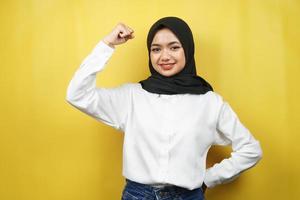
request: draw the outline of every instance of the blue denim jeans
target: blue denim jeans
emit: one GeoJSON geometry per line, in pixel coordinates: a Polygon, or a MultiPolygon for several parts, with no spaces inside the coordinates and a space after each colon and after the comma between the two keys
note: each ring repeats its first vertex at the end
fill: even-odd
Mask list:
{"type": "Polygon", "coordinates": [[[197,188],[193,190],[189,190],[185,188],[180,187],[173,185],[165,186],[162,188],[152,187],[154,186],[139,183],[126,179],[126,184],[122,193],[122,200],[205,200],[205,198],[203,192],[201,188],[197,188]]]}

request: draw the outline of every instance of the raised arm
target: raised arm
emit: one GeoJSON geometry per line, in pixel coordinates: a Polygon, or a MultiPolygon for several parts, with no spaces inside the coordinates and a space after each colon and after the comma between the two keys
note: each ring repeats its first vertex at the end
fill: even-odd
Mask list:
{"type": "Polygon", "coordinates": [[[133,31],[123,24],[118,24],[109,35],[99,42],[93,50],[84,60],[70,82],[67,91],[66,100],[73,106],[96,119],[119,130],[124,130],[125,123],[130,104],[130,84],[124,84],[118,87],[112,88],[96,88],[96,74],[104,69],[105,65],[113,53],[116,45],[125,43],[127,40],[133,38],[133,31]]]}

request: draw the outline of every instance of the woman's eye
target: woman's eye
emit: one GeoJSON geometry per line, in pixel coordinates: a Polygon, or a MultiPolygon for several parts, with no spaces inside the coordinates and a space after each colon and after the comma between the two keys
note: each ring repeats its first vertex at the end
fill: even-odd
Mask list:
{"type": "Polygon", "coordinates": [[[170,48],[173,50],[176,50],[182,47],[178,46],[174,46],[170,48]]]}
{"type": "Polygon", "coordinates": [[[154,48],[150,50],[153,52],[157,52],[161,49],[158,48],[154,48]]]}

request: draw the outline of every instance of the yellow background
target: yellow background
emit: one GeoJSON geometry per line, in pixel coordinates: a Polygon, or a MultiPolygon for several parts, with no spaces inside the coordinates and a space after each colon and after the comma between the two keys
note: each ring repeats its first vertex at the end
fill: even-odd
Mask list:
{"type": "MultiPolygon", "coordinates": [[[[96,44],[119,22],[124,22],[134,29],[136,38],[125,45],[119,46],[105,71],[98,76],[97,84],[106,87],[116,86],[126,82],[136,82],[149,76],[146,46],[146,35],[151,24],[161,17],[173,15],[183,18],[190,26],[194,35],[196,46],[196,58],[198,74],[208,80],[213,86],[232,106],[244,124],[261,143],[263,150],[263,158],[256,167],[244,172],[236,181],[207,190],[206,196],[208,200],[254,200],[278,199],[294,200],[299,199],[300,190],[299,131],[300,94],[299,90],[300,60],[300,0],[211,0],[168,1],[112,0],[68,0],[34,0],[2,0],[0,8],[0,57],[0,96],[0,199],[7,200],[79,200],[120,199],[124,184],[124,179],[121,174],[123,134],[95,120],[72,107],[65,100],[67,86],[75,71],[96,44]]],[[[218,147],[210,150],[208,166],[228,155],[230,148],[218,147]]]]}

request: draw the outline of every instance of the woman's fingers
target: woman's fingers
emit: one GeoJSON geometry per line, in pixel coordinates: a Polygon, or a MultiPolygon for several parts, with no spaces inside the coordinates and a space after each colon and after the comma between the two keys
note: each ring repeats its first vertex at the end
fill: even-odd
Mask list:
{"type": "Polygon", "coordinates": [[[119,36],[122,38],[129,38],[129,39],[133,38],[132,35],[132,34],[134,31],[129,27],[124,24],[120,23],[119,22],[120,33],[119,31],[119,36]]]}
{"type": "Polygon", "coordinates": [[[114,47],[114,45],[117,45],[125,43],[128,39],[132,39],[134,38],[133,31],[134,33],[133,29],[132,29],[126,25],[122,23],[118,23],[116,27],[114,28],[112,32],[103,39],[105,43],[109,44],[110,46],[114,47]]]}
{"type": "Polygon", "coordinates": [[[130,39],[134,38],[134,35],[131,33],[120,33],[119,36],[121,38],[125,38],[130,39]]]}

